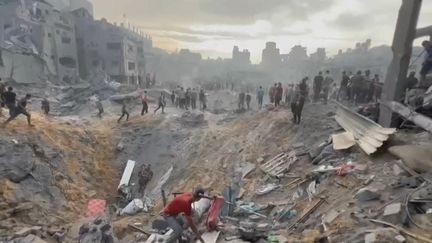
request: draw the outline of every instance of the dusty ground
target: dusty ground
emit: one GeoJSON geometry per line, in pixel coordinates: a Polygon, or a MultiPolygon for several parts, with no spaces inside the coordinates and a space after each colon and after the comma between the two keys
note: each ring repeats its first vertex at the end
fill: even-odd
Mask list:
{"type": "MultiPolygon", "coordinates": [[[[147,114],[143,117],[139,115],[139,106],[135,106],[129,121],[117,124],[115,114],[118,107],[113,104],[108,115],[101,120],[90,117],[45,117],[33,112],[34,128],[28,128],[23,117],[9,125],[7,129],[0,129],[0,142],[13,152],[0,151],[0,156],[8,159],[21,176],[18,180],[0,169],[0,237],[9,236],[23,227],[37,225],[46,228],[63,226],[70,229],[66,242],[73,242],[84,214],[86,204],[90,198],[106,199],[109,205],[114,204],[117,198],[116,190],[120,176],[128,159],[134,160],[140,165],[146,163],[151,164],[155,176],[146,189],[151,189],[170,166],[174,166],[174,172],[166,187],[167,193],[188,191],[199,185],[209,190],[213,194],[220,194],[230,182],[238,165],[244,162],[253,163],[258,167],[242,181],[243,200],[265,205],[271,202],[290,201],[299,188],[304,189],[311,182],[310,171],[315,168],[308,157],[301,157],[289,173],[289,177],[275,182],[281,184],[280,188],[264,196],[256,196],[254,192],[257,186],[266,183],[266,176],[260,171],[257,159],[268,160],[282,151],[289,151],[295,143],[303,143],[311,151],[340,129],[333,118],[335,107],[331,105],[310,104],[305,107],[302,125],[292,125],[290,110],[283,108],[273,111],[253,110],[242,113],[228,112],[217,114],[221,103],[212,98],[215,105],[210,107],[212,112],[194,112],[193,114],[204,114],[205,122],[191,123],[182,119],[183,112],[169,107],[166,114],[147,114]],[[5,210],[21,205],[28,201],[32,207],[13,215],[5,214],[5,210]],[[117,151],[116,146],[121,142],[125,145],[123,151],[117,151]],[[292,183],[298,177],[303,180],[292,183]]],[[[334,208],[342,211],[330,228],[334,242],[355,241],[363,236],[365,230],[378,227],[351,217],[360,213],[379,214],[387,203],[400,197],[405,191],[391,189],[389,185],[395,180],[391,169],[394,158],[384,154],[368,157],[355,147],[346,153],[340,154],[335,164],[351,161],[369,166],[367,172],[340,177],[333,174],[318,176],[318,195],[325,198],[325,203],[314,212],[305,223],[291,231],[286,230],[297,218],[286,221],[280,233],[296,241],[302,241],[302,229],[317,229],[321,223],[321,216],[334,208]],[[384,186],[386,192],[379,201],[359,205],[353,196],[370,175],[376,175],[371,186],[384,186]]],[[[141,223],[145,229],[160,209],[160,202],[152,213],[141,213],[132,217],[114,217],[114,230],[123,242],[134,242],[137,234],[126,226],[130,223],[141,223]]],[[[235,95],[227,91],[221,105],[224,111],[235,104],[235,95]]],[[[306,196],[299,199],[295,208],[300,214],[311,205],[306,196]]],[[[148,110],[155,108],[153,103],[148,110]]]]}

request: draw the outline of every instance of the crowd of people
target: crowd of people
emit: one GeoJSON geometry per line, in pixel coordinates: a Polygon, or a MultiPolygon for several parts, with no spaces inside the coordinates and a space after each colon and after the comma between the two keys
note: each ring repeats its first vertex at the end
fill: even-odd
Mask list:
{"type": "Polygon", "coordinates": [[[206,94],[204,90],[205,89],[191,88],[186,88],[179,86],[178,85],[176,89],[172,91],[171,96],[171,101],[173,105],[177,108],[183,109],[186,110],[193,109],[191,110],[199,109],[203,111],[207,109],[207,101],[206,94]],[[197,102],[199,103],[199,107],[197,107],[197,102]]]}
{"type": "MultiPolygon", "coordinates": [[[[194,110],[199,109],[203,111],[207,109],[207,101],[206,94],[204,89],[189,88],[185,89],[185,88],[177,85],[177,88],[171,92],[169,99],[171,100],[172,105],[179,109],[189,110],[190,109],[194,110]]],[[[167,105],[167,100],[165,92],[161,92],[157,100],[157,106],[154,111],[155,115],[160,109],[162,114],[166,113],[164,112],[167,105]]],[[[140,97],[140,101],[142,105],[141,116],[148,113],[149,105],[149,100],[147,91],[143,91],[140,97]]],[[[119,124],[125,116],[127,122],[129,118],[129,113],[126,101],[122,101],[121,115],[117,121],[119,124]]],[[[98,99],[96,102],[96,107],[98,110],[97,116],[101,118],[104,111],[103,107],[100,101],[98,99]]]]}

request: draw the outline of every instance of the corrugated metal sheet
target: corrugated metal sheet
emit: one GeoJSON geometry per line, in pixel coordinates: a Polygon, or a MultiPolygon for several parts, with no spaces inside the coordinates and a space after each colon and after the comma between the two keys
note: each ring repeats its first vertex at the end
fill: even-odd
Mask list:
{"type": "Polygon", "coordinates": [[[339,125],[343,127],[346,131],[353,134],[356,142],[361,148],[364,151],[368,154],[373,154],[382,146],[384,142],[388,140],[390,135],[394,134],[397,130],[393,128],[385,128],[373,121],[368,118],[361,115],[353,111],[349,108],[337,102],[338,106],[335,118],[339,125]]]}
{"type": "Polygon", "coordinates": [[[265,173],[275,177],[282,177],[284,173],[290,169],[291,167],[298,159],[296,156],[296,152],[292,150],[289,154],[284,152],[279,154],[273,158],[262,165],[261,168],[265,173]]]}

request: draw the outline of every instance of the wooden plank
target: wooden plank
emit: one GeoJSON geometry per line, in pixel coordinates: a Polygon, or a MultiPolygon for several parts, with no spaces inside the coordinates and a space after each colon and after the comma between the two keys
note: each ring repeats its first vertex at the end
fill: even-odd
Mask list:
{"type": "Polygon", "coordinates": [[[278,159],[273,159],[270,161],[264,164],[262,167],[266,168],[274,164],[275,163],[276,163],[282,160],[286,157],[287,157],[287,154],[284,154],[284,155],[277,158],[278,159]]]}
{"type": "Polygon", "coordinates": [[[127,164],[125,168],[119,184],[118,189],[122,186],[124,185],[127,186],[129,185],[129,182],[133,172],[135,165],[136,162],[132,160],[128,160],[127,164]]]}

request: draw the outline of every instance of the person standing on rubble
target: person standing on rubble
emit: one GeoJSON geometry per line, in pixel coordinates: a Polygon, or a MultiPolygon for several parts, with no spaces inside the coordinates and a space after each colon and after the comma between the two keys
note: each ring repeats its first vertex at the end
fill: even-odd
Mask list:
{"type": "Polygon", "coordinates": [[[320,98],[322,87],[324,79],[322,75],[322,72],[320,71],[317,76],[314,77],[313,88],[314,92],[313,100],[316,104],[320,98]]]}
{"type": "Polygon", "coordinates": [[[96,107],[98,110],[98,114],[96,115],[100,118],[102,118],[102,114],[104,113],[104,109],[102,104],[99,99],[96,101],[96,107]]]}
{"type": "Polygon", "coordinates": [[[349,77],[346,73],[346,71],[343,71],[342,74],[342,78],[336,100],[339,101],[341,98],[342,95],[342,100],[345,100],[348,96],[348,89],[349,77]]]}
{"type": "Polygon", "coordinates": [[[176,197],[165,207],[161,213],[161,215],[165,220],[168,224],[170,228],[174,231],[167,240],[168,243],[175,243],[181,236],[183,232],[183,228],[179,216],[184,215],[188,224],[191,229],[195,234],[197,238],[201,243],[205,243],[194,222],[192,218],[192,204],[198,201],[205,196],[204,194],[204,190],[199,188],[192,193],[188,192],[180,195],[176,197]]]}
{"type": "Polygon", "coordinates": [[[420,73],[421,76],[420,81],[420,86],[425,86],[426,77],[432,68],[432,42],[430,41],[423,41],[422,44],[426,53],[424,63],[423,61],[422,67],[420,73]]]}
{"type": "Polygon", "coordinates": [[[369,98],[373,98],[369,96],[369,89],[372,88],[372,89],[374,88],[370,86],[373,84],[373,80],[370,76],[370,70],[365,70],[365,73],[362,86],[361,92],[362,102],[368,103],[370,102],[369,98]]]}
{"type": "Polygon", "coordinates": [[[355,105],[357,105],[360,101],[361,103],[362,89],[362,85],[364,85],[364,79],[362,75],[362,71],[358,71],[356,75],[351,79],[351,88],[352,98],[354,101],[355,105]]]}
{"type": "Polygon", "coordinates": [[[179,93],[179,107],[182,109],[186,109],[187,111],[186,102],[186,94],[183,87],[181,87],[179,93]]]}
{"type": "Polygon", "coordinates": [[[278,85],[275,90],[275,107],[281,106],[280,105],[280,104],[282,100],[283,92],[283,88],[281,83],[279,81],[278,85]]]}
{"type": "Polygon", "coordinates": [[[207,102],[206,100],[206,96],[204,90],[205,89],[201,89],[199,94],[200,108],[203,110],[201,111],[205,111],[207,107],[206,102],[207,102]]]}
{"type": "Polygon", "coordinates": [[[9,86],[7,91],[3,93],[3,98],[5,105],[9,110],[9,114],[11,117],[14,109],[15,109],[16,103],[16,94],[17,93],[13,92],[13,87],[9,86]]]}
{"type": "Polygon", "coordinates": [[[143,196],[144,194],[144,192],[147,185],[151,180],[153,177],[153,173],[151,169],[151,165],[149,164],[144,164],[141,169],[139,173],[139,178],[138,182],[139,188],[139,194],[140,192],[143,196]]]}
{"type": "Polygon", "coordinates": [[[293,115],[292,121],[296,124],[298,120],[298,107],[300,98],[300,94],[299,85],[295,85],[295,87],[291,90],[291,94],[290,99],[292,115],[293,115]]]}
{"type": "Polygon", "coordinates": [[[188,109],[191,105],[191,91],[189,87],[186,91],[185,96],[186,97],[185,100],[185,105],[187,111],[188,109]]]}
{"type": "Polygon", "coordinates": [[[129,117],[129,112],[127,111],[126,102],[124,99],[122,102],[122,113],[120,117],[117,122],[120,123],[120,121],[124,118],[122,117],[126,116],[126,121],[128,121],[129,117]]]}
{"type": "Polygon", "coordinates": [[[191,94],[191,107],[194,111],[197,107],[196,107],[198,95],[196,90],[197,89],[193,88],[191,94]]]}
{"type": "Polygon", "coordinates": [[[332,85],[334,81],[335,80],[331,77],[330,72],[328,69],[326,72],[326,76],[325,76],[323,84],[323,88],[324,104],[327,104],[331,88],[332,85]]]}
{"type": "Polygon", "coordinates": [[[263,86],[260,86],[257,92],[257,97],[259,109],[261,109],[263,105],[264,91],[262,87],[263,86]]]}
{"type": "Polygon", "coordinates": [[[18,102],[16,107],[14,107],[11,113],[11,115],[3,124],[3,126],[6,126],[9,122],[13,120],[21,114],[25,115],[27,117],[27,121],[29,126],[33,126],[31,123],[31,115],[27,112],[26,108],[27,104],[31,97],[31,95],[29,94],[25,94],[27,95],[18,102]]]}
{"type": "Polygon", "coordinates": [[[250,106],[251,100],[252,98],[250,93],[248,91],[246,94],[246,101],[247,109],[250,110],[250,106]]]}
{"type": "Polygon", "coordinates": [[[165,96],[163,92],[161,92],[161,94],[158,99],[158,106],[154,111],[155,115],[156,113],[159,109],[162,109],[162,114],[166,113],[164,112],[164,108],[166,103],[165,102],[165,96]]]}
{"type": "Polygon", "coordinates": [[[41,101],[41,108],[46,116],[47,115],[48,115],[50,111],[50,105],[49,101],[45,98],[41,101]]]}
{"type": "Polygon", "coordinates": [[[148,102],[147,91],[144,91],[141,95],[140,100],[141,98],[142,107],[141,116],[145,115],[144,114],[144,113],[148,113],[148,102]]]}
{"type": "Polygon", "coordinates": [[[274,86],[270,87],[269,91],[269,95],[270,103],[272,103],[272,105],[275,101],[275,96],[277,85],[277,83],[275,83],[274,86]]]}
{"type": "Polygon", "coordinates": [[[309,90],[308,92],[308,87],[307,82],[309,78],[307,77],[305,77],[301,82],[299,86],[299,100],[297,104],[297,119],[296,123],[299,124],[300,124],[301,120],[302,111],[306,100],[308,96],[309,90]]]}
{"type": "Polygon", "coordinates": [[[245,94],[242,90],[239,94],[238,107],[239,111],[240,110],[244,109],[245,95],[245,94]]]}
{"type": "Polygon", "coordinates": [[[175,105],[175,99],[176,97],[174,89],[171,94],[171,98],[170,96],[172,103],[172,105],[175,105]]]}

